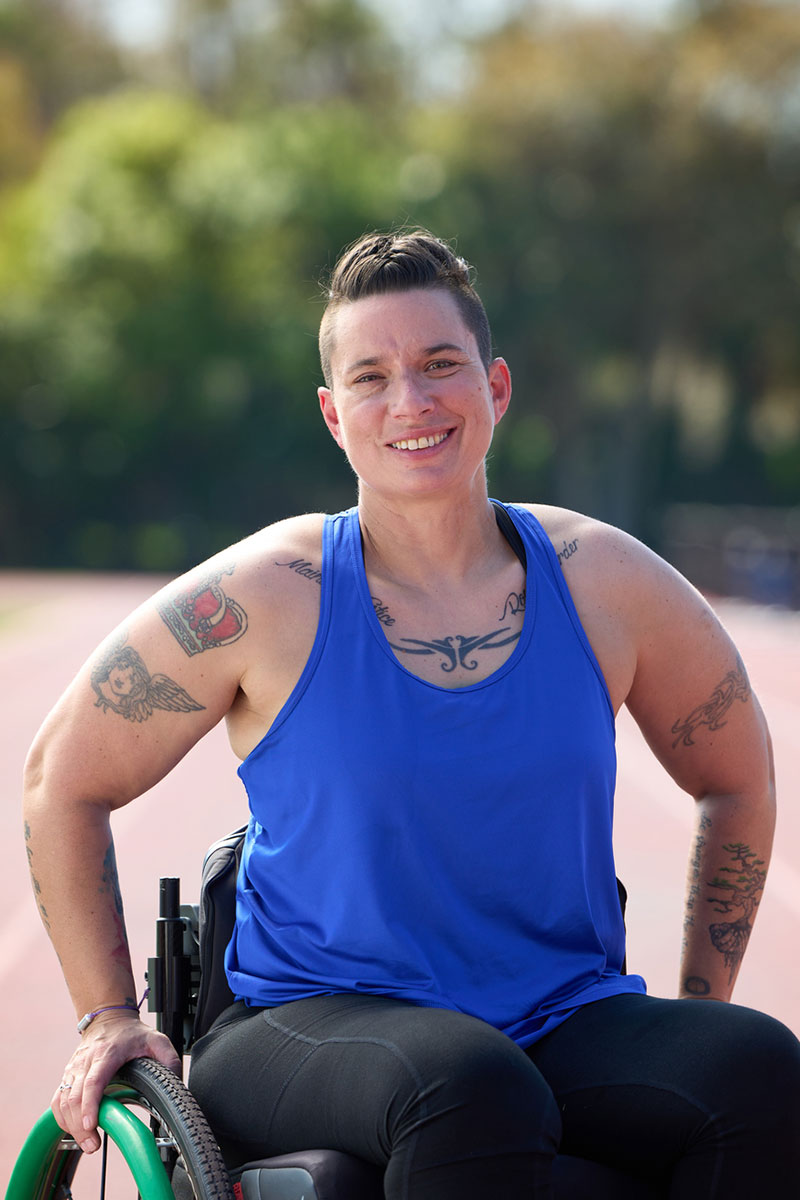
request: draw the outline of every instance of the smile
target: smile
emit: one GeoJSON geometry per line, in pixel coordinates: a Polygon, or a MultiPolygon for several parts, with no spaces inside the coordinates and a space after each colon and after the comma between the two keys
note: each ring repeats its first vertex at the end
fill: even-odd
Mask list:
{"type": "Polygon", "coordinates": [[[424,436],[391,443],[391,447],[395,449],[413,451],[430,448],[439,444],[449,437],[450,431],[444,433],[432,435],[430,437],[424,436]]]}

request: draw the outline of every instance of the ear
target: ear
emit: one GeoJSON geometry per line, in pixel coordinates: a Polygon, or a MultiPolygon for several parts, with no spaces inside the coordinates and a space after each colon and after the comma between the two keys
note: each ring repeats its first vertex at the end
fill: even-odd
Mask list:
{"type": "Polygon", "coordinates": [[[327,387],[320,386],[317,392],[324,421],[329,431],[339,447],[343,448],[342,434],[338,415],[331,390],[327,387]]]}
{"type": "Polygon", "coordinates": [[[510,401],[512,388],[510,372],[506,361],[502,358],[498,357],[491,362],[488,369],[488,378],[493,402],[496,424],[501,420],[507,409],[510,401]]]}

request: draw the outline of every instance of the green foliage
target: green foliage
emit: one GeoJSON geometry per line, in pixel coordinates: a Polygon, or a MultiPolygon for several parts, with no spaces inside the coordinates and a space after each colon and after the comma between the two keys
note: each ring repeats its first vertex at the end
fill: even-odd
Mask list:
{"type": "Polygon", "coordinates": [[[0,510],[8,560],[109,566],[178,567],[275,516],[351,495],[349,479],[317,416],[316,280],[330,246],[349,240],[365,223],[393,221],[393,154],[364,114],[350,105],[280,110],[252,124],[228,124],[187,99],[134,91],[75,107],[61,127],[34,182],[7,199],[0,236],[10,248],[0,272],[0,337],[9,372],[2,402],[7,415],[0,510]],[[23,496],[24,522],[14,505],[23,496]]]}
{"type": "MultiPolygon", "coordinates": [[[[16,96],[13,120],[0,114],[0,169],[30,177],[0,190],[0,560],[10,563],[178,569],[267,521],[300,509],[344,507],[354,496],[352,479],[316,412],[318,279],[342,246],[366,229],[419,221],[450,237],[477,266],[498,349],[511,363],[517,389],[511,411],[499,428],[489,468],[494,494],[567,503],[654,537],[660,512],[670,500],[800,504],[800,343],[795,316],[800,286],[800,13],[794,8],[728,0],[663,34],[646,33],[607,22],[519,22],[471,45],[463,85],[424,100],[415,97],[409,63],[358,0],[306,0],[247,9],[214,0],[185,0],[163,53],[116,71],[112,46],[91,53],[90,99],[73,104],[72,82],[47,91],[43,80],[74,79],[52,45],[36,54],[19,5],[0,6],[0,95],[16,96]],[[62,114],[40,149],[50,115],[62,114]]],[[[429,79],[442,51],[433,37],[429,79]]]]}

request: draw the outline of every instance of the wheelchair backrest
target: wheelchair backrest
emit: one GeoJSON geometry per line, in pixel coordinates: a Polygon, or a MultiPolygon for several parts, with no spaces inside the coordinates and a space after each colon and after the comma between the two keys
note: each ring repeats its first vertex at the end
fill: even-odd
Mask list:
{"type": "Polygon", "coordinates": [[[198,945],[200,965],[200,974],[194,1018],[193,1042],[207,1032],[219,1014],[234,1001],[224,970],[224,953],[234,929],[236,906],[236,883],[247,824],[213,843],[207,853],[203,864],[199,905],[198,945]]]}
{"type": "MultiPolygon", "coordinates": [[[[244,825],[215,842],[208,850],[203,863],[199,905],[181,905],[180,914],[184,931],[183,954],[185,986],[178,987],[169,994],[179,997],[173,1010],[165,1011],[164,988],[153,983],[173,974],[168,963],[154,959],[149,959],[148,976],[151,987],[149,1010],[157,1014],[159,1028],[169,1033],[180,1053],[205,1034],[219,1015],[235,1001],[224,970],[224,955],[234,929],[236,913],[236,885],[243,847],[248,826],[244,825]]],[[[624,922],[627,897],[623,884],[617,879],[619,902],[624,922]]],[[[162,880],[161,885],[168,883],[180,884],[178,880],[162,880]]],[[[622,973],[628,966],[623,960],[622,973]]]]}

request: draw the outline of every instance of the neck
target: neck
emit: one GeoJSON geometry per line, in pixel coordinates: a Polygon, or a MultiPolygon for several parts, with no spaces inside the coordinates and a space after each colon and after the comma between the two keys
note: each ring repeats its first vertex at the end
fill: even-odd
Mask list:
{"type": "Polygon", "coordinates": [[[496,569],[499,559],[507,556],[508,546],[497,527],[494,513],[484,486],[483,490],[459,505],[443,498],[407,500],[397,503],[362,489],[359,499],[359,517],[363,536],[365,561],[371,574],[396,581],[428,588],[432,581],[459,583],[473,574],[477,565],[490,570],[496,569]]]}

